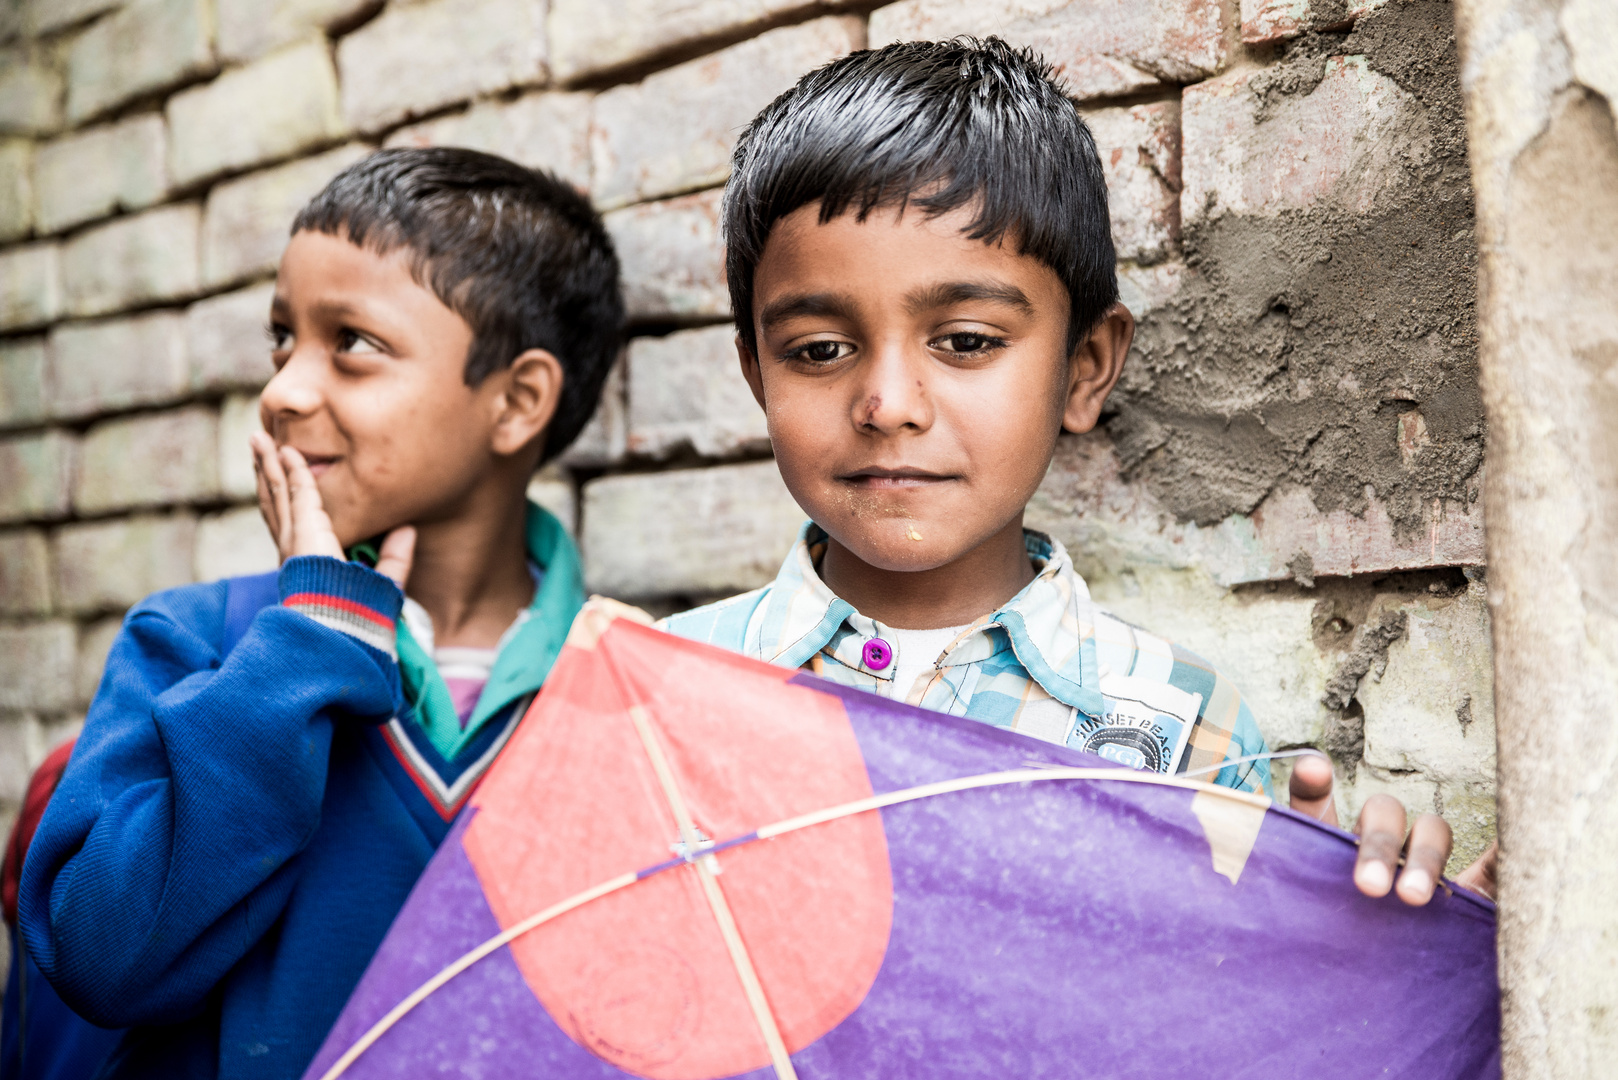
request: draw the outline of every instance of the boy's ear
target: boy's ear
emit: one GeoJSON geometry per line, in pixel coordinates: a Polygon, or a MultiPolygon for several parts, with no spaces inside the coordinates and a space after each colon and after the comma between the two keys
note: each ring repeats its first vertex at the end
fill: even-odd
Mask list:
{"type": "Polygon", "coordinates": [[[735,344],[743,376],[749,386],[754,397],[761,409],[766,409],[760,366],[755,352],[747,346],[739,332],[735,338],[735,344]]]}
{"type": "Polygon", "coordinates": [[[1063,431],[1079,434],[1092,430],[1098,421],[1104,402],[1119,378],[1134,336],[1135,320],[1130,311],[1120,303],[1114,303],[1070,357],[1068,389],[1062,422],[1063,431]]]}
{"type": "Polygon", "coordinates": [[[491,447],[497,455],[513,455],[533,443],[546,429],[557,409],[564,381],[564,373],[560,361],[547,350],[534,348],[524,351],[504,370],[489,377],[501,379],[503,384],[495,402],[496,414],[491,447]]]}

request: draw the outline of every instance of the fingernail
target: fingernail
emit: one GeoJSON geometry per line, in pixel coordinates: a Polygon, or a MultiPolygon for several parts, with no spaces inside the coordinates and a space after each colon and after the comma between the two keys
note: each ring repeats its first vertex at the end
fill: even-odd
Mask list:
{"type": "Polygon", "coordinates": [[[1406,869],[1400,880],[1400,891],[1402,895],[1417,898],[1424,900],[1430,896],[1434,886],[1433,880],[1430,874],[1422,869],[1406,869]]]}
{"type": "Polygon", "coordinates": [[[1385,896],[1392,884],[1391,873],[1383,863],[1372,861],[1360,863],[1355,872],[1355,882],[1362,892],[1372,896],[1385,896]]]}

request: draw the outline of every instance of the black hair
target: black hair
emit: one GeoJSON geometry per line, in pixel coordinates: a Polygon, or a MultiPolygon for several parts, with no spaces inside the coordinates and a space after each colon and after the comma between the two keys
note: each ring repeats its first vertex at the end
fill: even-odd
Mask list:
{"type": "Polygon", "coordinates": [[[554,175],[473,150],[445,147],[380,150],[341,172],[300,211],[291,228],[337,235],[384,254],[402,247],[413,253],[412,274],[466,321],[475,335],[465,364],[465,383],[474,387],[529,348],[544,348],[557,357],[565,371],[560,403],[546,433],[542,460],[556,456],[576,438],[596,409],[603,383],[620,349],[625,321],[618,261],[604,225],[585,197],[554,175]]]}
{"type": "Polygon", "coordinates": [[[822,224],[851,209],[861,221],[877,207],[915,205],[931,218],[971,203],[976,213],[965,234],[990,244],[1006,238],[1056,272],[1070,294],[1069,348],[1077,346],[1119,296],[1104,177],[1091,133],[1043,60],[994,36],[983,40],[963,37],[941,42],[908,42],[850,54],[807,74],[756,117],[737,143],[723,207],[727,278],[738,330],[747,346],[757,349],[753,312],[753,276],[773,224],[800,207],[819,201],[822,224]]]}

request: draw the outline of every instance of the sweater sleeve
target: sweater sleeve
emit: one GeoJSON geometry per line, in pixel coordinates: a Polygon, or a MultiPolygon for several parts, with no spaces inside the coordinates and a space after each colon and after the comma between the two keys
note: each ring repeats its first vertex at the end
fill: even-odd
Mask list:
{"type": "Polygon", "coordinates": [[[289,559],[279,574],[281,603],[261,609],[229,655],[220,656],[226,586],[190,587],[151,597],[131,611],[109,655],[103,680],[56,794],[42,819],[24,866],[19,906],[21,927],[31,954],[66,1002],[90,1020],[105,1026],[173,1023],[195,1014],[216,985],[277,919],[297,881],[299,855],[319,823],[334,724],[383,722],[395,713],[400,688],[393,641],[402,595],[392,581],[359,565],[323,557],[289,559]]]}

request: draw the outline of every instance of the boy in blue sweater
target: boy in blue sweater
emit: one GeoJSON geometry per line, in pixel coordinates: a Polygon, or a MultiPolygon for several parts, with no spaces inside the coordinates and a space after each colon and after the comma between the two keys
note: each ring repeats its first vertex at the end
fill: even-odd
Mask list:
{"type": "MultiPolygon", "coordinates": [[[[1119,298],[1105,184],[1092,136],[1041,61],[998,40],[905,43],[842,58],[805,77],[752,121],[735,150],[722,216],[741,370],[766,415],[776,461],[789,491],[810,517],[776,579],[762,589],[666,619],[667,630],[940,712],[974,719],[1160,773],[1191,773],[1241,790],[1269,791],[1265,742],[1237,689],[1201,657],[1100,610],[1059,541],[1023,528],[1025,506],[1045,476],[1060,433],[1092,430],[1131,346],[1135,323],[1119,298]]],[[[1426,904],[1451,850],[1450,828],[1437,814],[1418,818],[1406,844],[1404,808],[1382,795],[1365,804],[1357,883],[1364,893],[1426,904]]],[[[1334,822],[1329,763],[1319,757],[1300,759],[1292,779],[1293,806],[1334,822]]],[[[1468,872],[1465,883],[1487,888],[1492,862],[1468,872]]]]}
{"type": "Polygon", "coordinates": [[[458,809],[499,752],[543,681],[584,598],[576,551],[556,519],[524,498],[533,470],[571,443],[593,412],[625,323],[615,255],[600,220],[582,196],[551,176],[468,150],[381,151],[340,175],[298,215],[278,274],[269,330],[277,372],[262,394],[263,432],[253,436],[262,511],[284,559],[277,575],[175,589],[146,599],[128,614],[80,738],[26,859],[18,905],[27,950],[65,1001],[93,1023],[130,1028],[101,1075],[121,1077],[296,1078],[306,1066],[458,809]]]}

